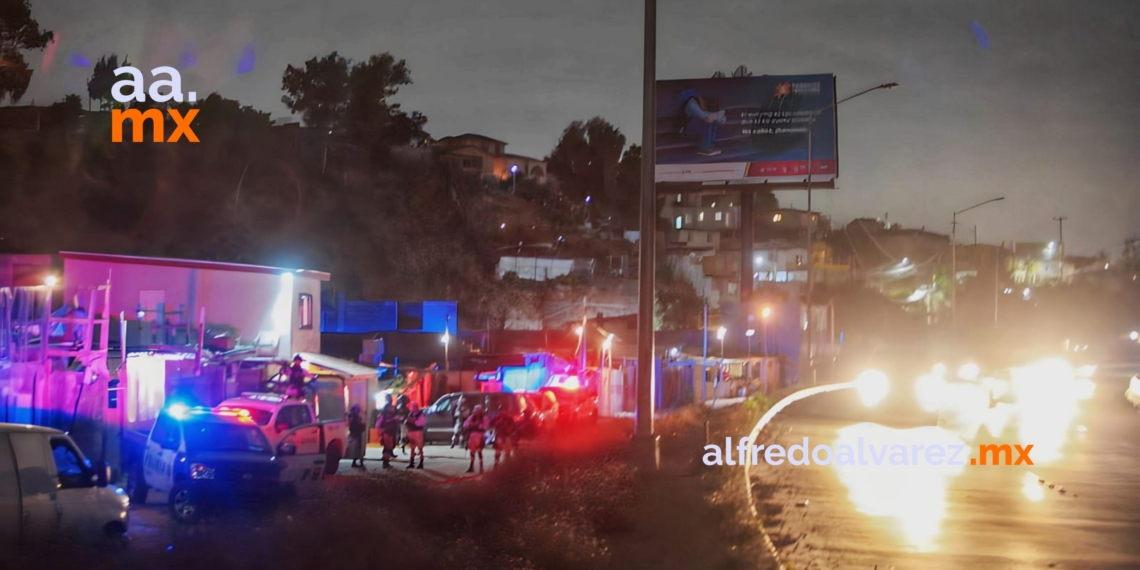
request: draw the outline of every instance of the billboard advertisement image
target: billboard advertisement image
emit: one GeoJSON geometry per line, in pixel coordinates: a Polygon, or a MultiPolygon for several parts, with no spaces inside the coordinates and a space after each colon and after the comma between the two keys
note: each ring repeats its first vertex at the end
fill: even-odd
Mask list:
{"type": "Polygon", "coordinates": [[[810,129],[812,179],[821,182],[836,179],[838,172],[834,74],[670,80],[657,82],[656,178],[658,182],[764,181],[783,182],[803,180],[808,174],[810,129]]]}

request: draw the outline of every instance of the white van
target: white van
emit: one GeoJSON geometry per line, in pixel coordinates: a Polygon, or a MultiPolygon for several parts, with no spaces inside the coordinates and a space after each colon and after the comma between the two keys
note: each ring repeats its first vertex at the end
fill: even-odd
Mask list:
{"type": "Polygon", "coordinates": [[[96,469],[84,457],[70,437],[61,431],[37,426],[0,423],[0,542],[9,543],[23,539],[41,538],[64,529],[73,530],[89,536],[103,534],[117,535],[127,532],[129,518],[129,500],[122,489],[107,485],[106,468],[96,469]]]}

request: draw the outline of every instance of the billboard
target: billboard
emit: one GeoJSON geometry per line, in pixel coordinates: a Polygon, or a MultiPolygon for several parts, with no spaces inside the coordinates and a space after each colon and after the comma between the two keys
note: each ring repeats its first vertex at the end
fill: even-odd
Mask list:
{"type": "Polygon", "coordinates": [[[811,167],[813,180],[826,181],[836,179],[838,172],[834,74],[741,77],[658,81],[656,88],[656,181],[661,182],[755,181],[786,182],[804,180],[808,173],[809,144],[808,128],[811,129],[811,167]]]}

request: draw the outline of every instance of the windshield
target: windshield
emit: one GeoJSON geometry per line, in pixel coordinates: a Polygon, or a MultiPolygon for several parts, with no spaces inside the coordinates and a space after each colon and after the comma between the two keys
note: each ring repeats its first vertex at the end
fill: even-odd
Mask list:
{"type": "Polygon", "coordinates": [[[220,451],[266,453],[270,452],[269,443],[257,427],[251,425],[205,422],[203,423],[191,423],[184,426],[187,449],[191,451],[220,451]]]}

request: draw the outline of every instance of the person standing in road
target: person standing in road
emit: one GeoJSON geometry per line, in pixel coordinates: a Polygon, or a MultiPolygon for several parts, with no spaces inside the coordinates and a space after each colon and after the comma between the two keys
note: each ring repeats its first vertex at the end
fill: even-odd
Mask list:
{"type": "Polygon", "coordinates": [[[367,427],[361,412],[361,407],[358,405],[353,405],[350,410],[348,419],[349,429],[349,435],[347,449],[348,454],[352,461],[352,467],[358,467],[363,468],[364,450],[364,433],[367,427]]]}
{"type": "Polygon", "coordinates": [[[472,412],[473,401],[465,395],[460,395],[454,412],[454,428],[451,448],[455,448],[458,445],[465,449],[466,447],[466,431],[464,428],[466,420],[468,419],[472,412]]]}
{"type": "Polygon", "coordinates": [[[383,447],[382,456],[382,466],[386,469],[391,468],[390,460],[395,457],[394,448],[399,432],[400,420],[395,407],[393,403],[391,394],[385,394],[385,404],[381,409],[377,421],[376,428],[381,438],[381,442],[383,447]]]}
{"type": "Polygon", "coordinates": [[[464,422],[463,427],[463,431],[466,435],[467,443],[467,448],[470,453],[470,464],[467,473],[473,473],[476,458],[478,458],[479,464],[479,472],[482,473],[484,469],[483,464],[483,452],[485,445],[485,433],[487,430],[487,419],[484,413],[484,409],[482,405],[475,405],[470,415],[464,422]]]}
{"type": "Polygon", "coordinates": [[[517,422],[514,416],[506,409],[500,409],[491,421],[492,437],[492,444],[495,451],[493,468],[497,468],[501,458],[506,460],[513,456],[517,439],[517,422]]]}
{"type": "Polygon", "coordinates": [[[396,411],[397,415],[400,421],[399,426],[399,443],[401,447],[401,453],[406,455],[408,440],[407,436],[408,432],[406,422],[409,415],[409,407],[410,399],[406,394],[402,394],[397,398],[396,411]]]}
{"type": "Polygon", "coordinates": [[[408,444],[411,448],[411,454],[408,469],[415,467],[416,455],[418,451],[419,459],[418,469],[423,469],[424,465],[424,433],[426,422],[426,418],[423,411],[420,407],[418,402],[412,401],[408,403],[408,413],[404,422],[407,432],[407,436],[408,444]]]}

